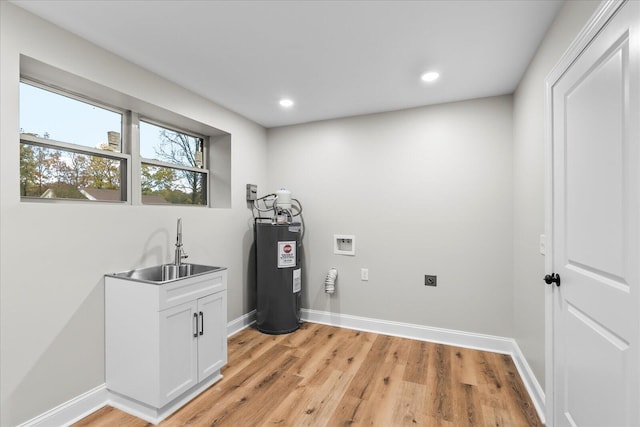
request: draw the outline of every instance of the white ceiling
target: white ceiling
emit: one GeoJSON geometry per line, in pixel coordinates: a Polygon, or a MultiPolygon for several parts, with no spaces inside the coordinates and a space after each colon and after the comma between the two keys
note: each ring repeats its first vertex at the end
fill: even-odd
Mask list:
{"type": "Polygon", "coordinates": [[[271,127],[497,95],[513,93],[563,0],[373,1],[312,1],[70,0],[12,0],[15,4],[141,66],[267,127],[271,127]],[[426,70],[438,70],[442,76],[437,82],[426,84],[419,79],[426,70]],[[278,106],[281,97],[293,98],[295,105],[287,110],[278,106]]]}

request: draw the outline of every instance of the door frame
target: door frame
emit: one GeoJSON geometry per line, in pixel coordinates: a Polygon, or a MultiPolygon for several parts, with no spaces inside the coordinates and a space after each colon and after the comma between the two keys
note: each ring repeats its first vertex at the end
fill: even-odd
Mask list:
{"type": "MultiPolygon", "coordinates": [[[[553,239],[554,228],[553,219],[553,190],[554,186],[553,173],[553,89],[563,75],[583,51],[621,7],[629,0],[604,0],[551,71],[545,80],[545,97],[544,101],[545,113],[545,218],[545,238],[546,242],[545,271],[547,275],[555,271],[553,259],[554,254],[553,239]]],[[[553,298],[555,286],[551,285],[545,288],[545,416],[547,425],[551,427],[554,425],[554,375],[555,371],[553,342],[554,338],[553,298]]]]}

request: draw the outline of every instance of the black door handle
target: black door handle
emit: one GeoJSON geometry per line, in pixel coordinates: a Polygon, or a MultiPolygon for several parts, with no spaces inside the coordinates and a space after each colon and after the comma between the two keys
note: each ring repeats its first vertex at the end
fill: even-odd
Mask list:
{"type": "Polygon", "coordinates": [[[550,284],[554,283],[559,287],[561,283],[561,280],[559,275],[555,273],[550,274],[552,275],[547,274],[544,278],[544,280],[546,284],[550,284]]]}
{"type": "Polygon", "coordinates": [[[199,335],[202,336],[204,332],[204,318],[203,313],[201,310],[199,313],[201,324],[199,335]]]}
{"type": "Polygon", "coordinates": [[[198,335],[198,314],[196,313],[194,313],[195,333],[194,331],[193,337],[197,337],[198,335]]]}

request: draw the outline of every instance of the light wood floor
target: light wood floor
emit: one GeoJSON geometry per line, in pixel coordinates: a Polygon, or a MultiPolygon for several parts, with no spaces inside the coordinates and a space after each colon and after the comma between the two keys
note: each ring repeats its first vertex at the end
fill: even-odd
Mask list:
{"type": "MultiPolygon", "coordinates": [[[[229,363],[223,370],[224,378],[163,422],[160,426],[225,426],[242,427],[265,426],[445,426],[450,427],[473,426],[542,426],[510,356],[309,323],[304,323],[300,330],[288,335],[264,335],[253,329],[247,329],[229,338],[229,363]]],[[[115,426],[142,427],[150,424],[113,408],[106,407],[78,422],[75,426],[115,426]]]]}

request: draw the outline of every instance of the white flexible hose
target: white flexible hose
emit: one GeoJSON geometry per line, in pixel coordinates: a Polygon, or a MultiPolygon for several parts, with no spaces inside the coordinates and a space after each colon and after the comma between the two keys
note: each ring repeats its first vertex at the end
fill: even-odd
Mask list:
{"type": "Polygon", "coordinates": [[[325,292],[331,294],[335,293],[335,282],[338,273],[336,268],[331,268],[328,272],[325,279],[325,292]]]}

